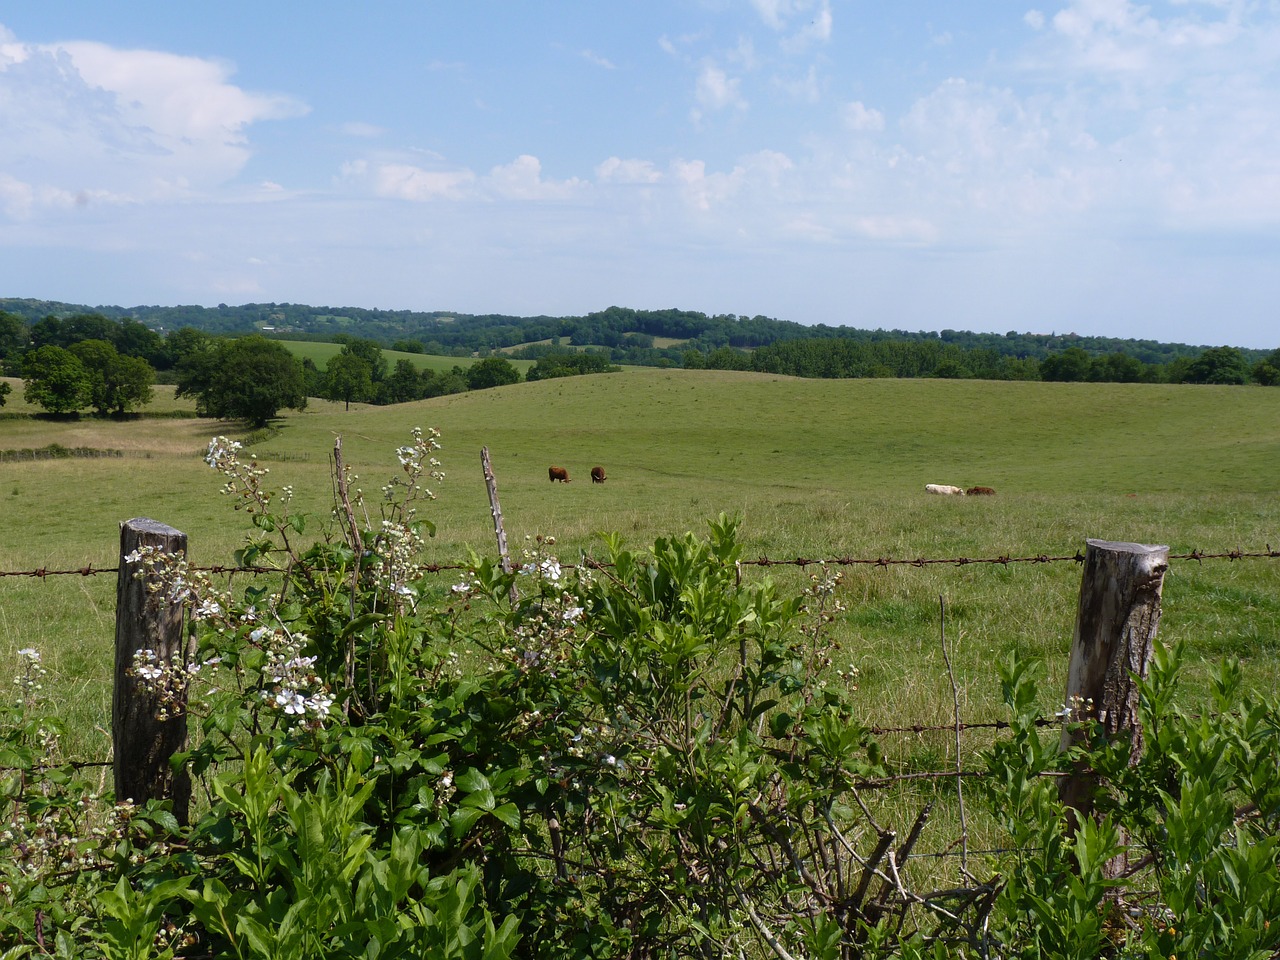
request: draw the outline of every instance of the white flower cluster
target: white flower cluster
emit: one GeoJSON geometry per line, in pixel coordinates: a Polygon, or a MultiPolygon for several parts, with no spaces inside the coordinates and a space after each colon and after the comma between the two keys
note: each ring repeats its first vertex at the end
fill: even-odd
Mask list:
{"type": "Polygon", "coordinates": [[[155,700],[154,708],[155,717],[161,721],[186,714],[188,690],[195,679],[206,668],[215,666],[221,662],[221,657],[212,657],[202,661],[194,659],[183,661],[176,659],[164,659],[151,649],[135,650],[129,673],[138,680],[138,686],[155,700]]]}
{"type": "Polygon", "coordinates": [[[42,692],[44,679],[48,673],[42,663],[41,654],[34,648],[25,648],[18,651],[20,673],[14,677],[14,682],[19,688],[18,706],[32,705],[42,692]]]}
{"type": "Polygon", "coordinates": [[[309,642],[307,637],[302,633],[290,634],[282,629],[271,631],[260,627],[250,637],[265,644],[268,660],[263,669],[264,685],[269,677],[271,682],[261,693],[262,700],[285,715],[293,724],[308,728],[318,727],[327,719],[334,701],[328,687],[315,671],[316,656],[301,655],[301,651],[309,642]]]}
{"type": "Polygon", "coordinates": [[[269,472],[267,468],[259,466],[256,460],[251,458],[247,463],[241,459],[242,443],[218,435],[209,442],[204,461],[224,476],[226,481],[221,489],[222,493],[237,497],[236,509],[246,508],[249,513],[265,512],[273,495],[263,487],[263,479],[269,472]]]}
{"type": "Polygon", "coordinates": [[[412,501],[421,499],[433,500],[437,497],[432,490],[420,484],[425,477],[439,483],[445,479],[440,462],[433,454],[440,449],[439,432],[431,427],[425,433],[419,426],[411,430],[412,442],[396,450],[397,459],[406,476],[394,478],[381,488],[384,500],[393,504],[401,496],[410,516],[415,512],[409,505],[412,501]]]}
{"type": "Polygon", "coordinates": [[[224,619],[232,603],[230,594],[215,587],[206,573],[191,568],[182,552],[169,552],[158,546],[143,545],[124,557],[126,563],[140,565],[134,577],[146,581],[148,592],[158,601],[163,600],[172,603],[185,603],[189,605],[191,620],[196,621],[224,619]]]}

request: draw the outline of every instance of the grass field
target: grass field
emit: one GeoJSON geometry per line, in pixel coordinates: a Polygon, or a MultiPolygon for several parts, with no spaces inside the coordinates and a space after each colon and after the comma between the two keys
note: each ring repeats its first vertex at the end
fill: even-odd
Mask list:
{"type": "MultiPolygon", "coordinates": [[[[1262,388],[950,381],[816,381],[730,372],[630,369],[618,374],[538,382],[378,409],[314,401],[251,442],[277,485],[293,484],[301,508],[326,512],[328,456],[337,433],[366,490],[374,492],[394,473],[394,451],[415,424],[441,429],[446,477],[431,515],[440,530],[429,551],[439,563],[465,560],[468,548],[491,554],[493,536],[478,454],[489,446],[511,542],[540,533],[556,535],[563,560],[592,548],[600,531],[616,531],[637,548],[658,536],[695,530],[720,511],[741,515],[748,558],[1072,556],[1089,537],[1168,544],[1174,553],[1280,547],[1280,391],[1262,388]],[[926,482],[994,486],[994,498],[944,498],[924,494],[926,482]],[[575,482],[549,484],[547,465],[567,466],[575,482]],[[608,468],[609,482],[592,486],[588,469],[598,463],[608,468]]],[[[857,665],[869,722],[945,722],[951,718],[951,694],[939,643],[939,597],[947,600],[947,628],[966,720],[989,719],[998,712],[993,661],[1016,649],[1044,660],[1049,699],[1062,691],[1079,582],[1078,566],[1063,563],[847,569],[833,661],[857,665]]],[[[18,385],[0,416],[0,451],[57,444],[123,451],[122,458],[0,462],[0,571],[115,566],[120,520],[147,515],[185,530],[197,563],[226,562],[249,528],[218,493],[219,480],[200,459],[210,435],[244,436],[239,425],[173,418],[66,422],[5,416],[24,409],[18,385]]],[[[106,753],[115,580],[100,577],[0,578],[0,661],[29,645],[41,648],[85,753],[106,753]]],[[[1174,561],[1166,579],[1161,638],[1186,641],[1196,661],[1239,656],[1252,683],[1273,690],[1280,681],[1280,560],[1174,561]]],[[[947,737],[913,736],[907,752],[946,754],[947,737]]],[[[766,574],[795,587],[805,574],[794,568],[771,568],[766,574]]],[[[155,409],[183,409],[161,387],[155,409]]]]}
{"type": "MultiPolygon", "coordinates": [[[[393,368],[398,360],[407,359],[419,370],[429,369],[438,372],[448,372],[456,366],[460,366],[465,369],[476,362],[474,358],[466,357],[453,357],[412,353],[384,349],[383,354],[387,362],[388,369],[393,368]]],[[[310,358],[320,370],[324,370],[329,360],[341,352],[343,346],[337,343],[280,340],[299,359],[310,358]]],[[[535,362],[528,360],[514,360],[507,358],[523,374],[535,362]]]]}

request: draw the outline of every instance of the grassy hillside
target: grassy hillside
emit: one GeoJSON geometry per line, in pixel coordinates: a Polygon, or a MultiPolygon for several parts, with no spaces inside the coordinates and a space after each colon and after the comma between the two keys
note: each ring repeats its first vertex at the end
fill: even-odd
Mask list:
{"type": "MultiPolygon", "coordinates": [[[[377,409],[316,401],[250,440],[276,485],[293,484],[299,507],[326,517],[328,456],[336,433],[371,496],[395,470],[394,451],[415,424],[441,429],[446,473],[430,515],[440,530],[429,551],[440,562],[465,560],[468,548],[491,554],[493,537],[479,460],[482,445],[491,451],[510,540],[518,548],[526,535],[553,534],[566,561],[593,545],[599,531],[617,531],[638,548],[657,536],[697,529],[721,510],[743,516],[747,557],[977,557],[1075,554],[1087,537],[1168,544],[1175,552],[1280,546],[1280,391],[1260,388],[919,381],[815,381],[723,372],[635,369],[616,374],[538,382],[377,409]],[[926,482],[994,486],[995,498],[942,498],[924,494],[926,482]],[[569,468],[573,484],[548,483],[549,464],[569,468]],[[588,482],[592,464],[605,465],[610,479],[601,487],[588,482]]],[[[937,640],[939,596],[946,597],[965,712],[973,720],[994,711],[992,660],[1015,648],[1045,659],[1051,692],[1061,687],[1080,580],[1075,563],[847,569],[836,659],[858,665],[871,721],[947,719],[952,707],[937,640]]],[[[151,516],[189,532],[197,563],[226,562],[249,528],[217,492],[220,482],[199,457],[213,433],[238,434],[237,426],[190,419],[62,422],[0,417],[0,450],[59,444],[123,450],[124,459],[1,463],[0,570],[114,565],[120,519],[151,516]]],[[[1280,568],[1273,559],[1174,563],[1166,581],[1162,637],[1187,642],[1198,657],[1242,656],[1255,683],[1274,686],[1280,679],[1280,568]]],[[[41,646],[86,725],[102,724],[112,636],[114,579],[103,577],[0,578],[0,660],[27,646],[41,646]]],[[[767,574],[794,586],[807,574],[789,566],[767,574]]]]}
{"type": "MultiPolygon", "coordinates": [[[[441,356],[412,353],[384,349],[383,354],[387,361],[388,369],[392,368],[399,359],[408,359],[418,370],[429,369],[438,372],[446,372],[452,370],[454,366],[468,367],[475,362],[474,358],[441,356]]],[[[310,358],[319,369],[323,370],[331,358],[341,352],[343,345],[336,343],[280,340],[299,359],[310,358]]],[[[509,360],[513,365],[523,373],[534,364],[532,360],[509,360]]]]}

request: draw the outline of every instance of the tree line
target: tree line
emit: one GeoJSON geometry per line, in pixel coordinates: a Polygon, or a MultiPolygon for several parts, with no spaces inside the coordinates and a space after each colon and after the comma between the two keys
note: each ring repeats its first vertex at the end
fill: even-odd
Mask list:
{"type": "MultiPolygon", "coordinates": [[[[194,397],[201,415],[265,423],[283,409],[302,409],[309,395],[349,403],[393,404],[519,382],[523,377],[509,358],[534,360],[525,380],[614,371],[618,363],[763,372],[811,378],[914,378],[1280,385],[1280,349],[1267,354],[1228,346],[1203,348],[1090,338],[1061,339],[1071,345],[1045,352],[1041,335],[924,334],[788,325],[764,318],[714,317],[687,311],[637,311],[614,307],[585,318],[495,318],[512,322],[486,327],[496,337],[477,350],[448,347],[468,359],[447,371],[425,370],[403,357],[390,366],[383,352],[388,342],[346,333],[290,335],[339,343],[342,350],[321,369],[262,332],[232,337],[186,326],[165,334],[132,317],[114,318],[98,313],[47,316],[30,324],[17,314],[0,311],[0,372],[24,378],[26,399],[53,414],[71,414],[90,407],[97,415],[126,415],[150,402],[154,382],[176,383],[178,395],[194,397]],[[541,335],[550,335],[499,354],[488,344],[541,335]],[[1120,343],[1137,349],[1100,350],[1120,343]],[[597,344],[586,348],[569,346],[586,340],[597,344]],[[657,346],[660,337],[679,342],[657,346]]],[[[389,342],[393,350],[439,354],[446,346],[401,335],[389,342]]],[[[0,383],[0,406],[11,388],[0,383]]]]}
{"type": "MultiPolygon", "coordinates": [[[[90,406],[98,416],[132,414],[153,400],[153,385],[161,378],[176,385],[176,396],[195,399],[198,415],[264,424],[284,409],[305,409],[308,396],[345,402],[398,403],[515,383],[523,379],[519,370],[507,358],[492,356],[442,372],[417,368],[412,361],[401,357],[390,370],[381,343],[338,334],[342,349],[320,370],[310,358],[298,359],[285,345],[258,334],[224,338],[187,326],[164,336],[133,319],[114,320],[100,314],[48,317],[29,326],[18,316],[0,311],[0,373],[23,377],[25,399],[54,415],[73,415],[90,406]]],[[[530,380],[617,370],[602,355],[565,352],[542,356],[527,373],[530,380]]],[[[0,406],[12,388],[0,383],[0,406]]]]}
{"type": "MultiPolygon", "coordinates": [[[[443,356],[482,357],[495,353],[535,359],[538,352],[565,346],[603,351],[612,363],[679,367],[690,350],[707,356],[724,347],[749,351],[791,340],[838,340],[859,343],[908,342],[986,351],[1015,360],[1042,360],[1075,348],[1094,358],[1121,354],[1147,365],[1165,365],[1198,357],[1207,347],[1148,340],[1011,331],[1001,334],[945,329],[939,332],[863,328],[847,325],[806,325],[759,315],[709,314],[678,309],[638,310],[616,306],[579,316],[562,317],[381,310],[283,303],[201,306],[86,307],[45,301],[0,299],[0,307],[33,323],[43,318],[95,312],[118,321],[130,318],[158,330],[175,330],[185,326],[224,335],[258,332],[268,336],[333,341],[340,336],[370,339],[399,350],[443,356]]],[[[1267,351],[1242,349],[1241,354],[1251,367],[1266,358],[1267,351]]]]}

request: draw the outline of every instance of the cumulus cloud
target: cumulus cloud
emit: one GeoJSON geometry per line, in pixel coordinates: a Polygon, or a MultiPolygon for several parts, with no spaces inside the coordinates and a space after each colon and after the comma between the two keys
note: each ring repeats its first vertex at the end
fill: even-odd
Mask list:
{"type": "Polygon", "coordinates": [[[829,0],[751,0],[751,4],[765,24],[774,31],[784,35],[780,43],[784,50],[791,53],[799,52],[816,43],[824,43],[830,40],[833,24],[833,20],[829,0]]]}
{"type": "Polygon", "coordinates": [[[11,178],[30,185],[31,205],[58,204],[65,193],[80,199],[137,202],[201,191],[225,182],[241,171],[251,155],[247,132],[254,123],[298,116],[308,108],[291,97],[247,91],[232,82],[233,66],[220,61],[147,50],[125,50],[86,40],[49,45],[21,43],[9,32],[0,46],[0,125],[7,133],[0,141],[0,159],[11,178]]]}
{"type": "Polygon", "coordinates": [[[596,167],[596,177],[602,182],[625,183],[631,184],[642,183],[656,183],[662,179],[662,175],[650,161],[637,159],[622,159],[615,156],[607,159],[596,167]]]}
{"type": "Polygon", "coordinates": [[[575,177],[565,181],[543,180],[540,159],[530,155],[521,155],[509,164],[496,166],[491,171],[486,182],[494,194],[507,199],[530,200],[567,199],[585,184],[575,177]]]}
{"type": "Polygon", "coordinates": [[[883,114],[879,111],[868,107],[860,101],[852,101],[843,107],[841,113],[843,123],[847,128],[856,132],[878,132],[884,130],[885,122],[883,114]]]}
{"type": "Polygon", "coordinates": [[[704,111],[717,112],[731,108],[741,111],[747,109],[748,104],[741,94],[741,80],[730,76],[715,63],[705,63],[702,68],[696,81],[695,96],[697,107],[694,111],[694,120],[700,120],[704,115],[704,111]]]}

